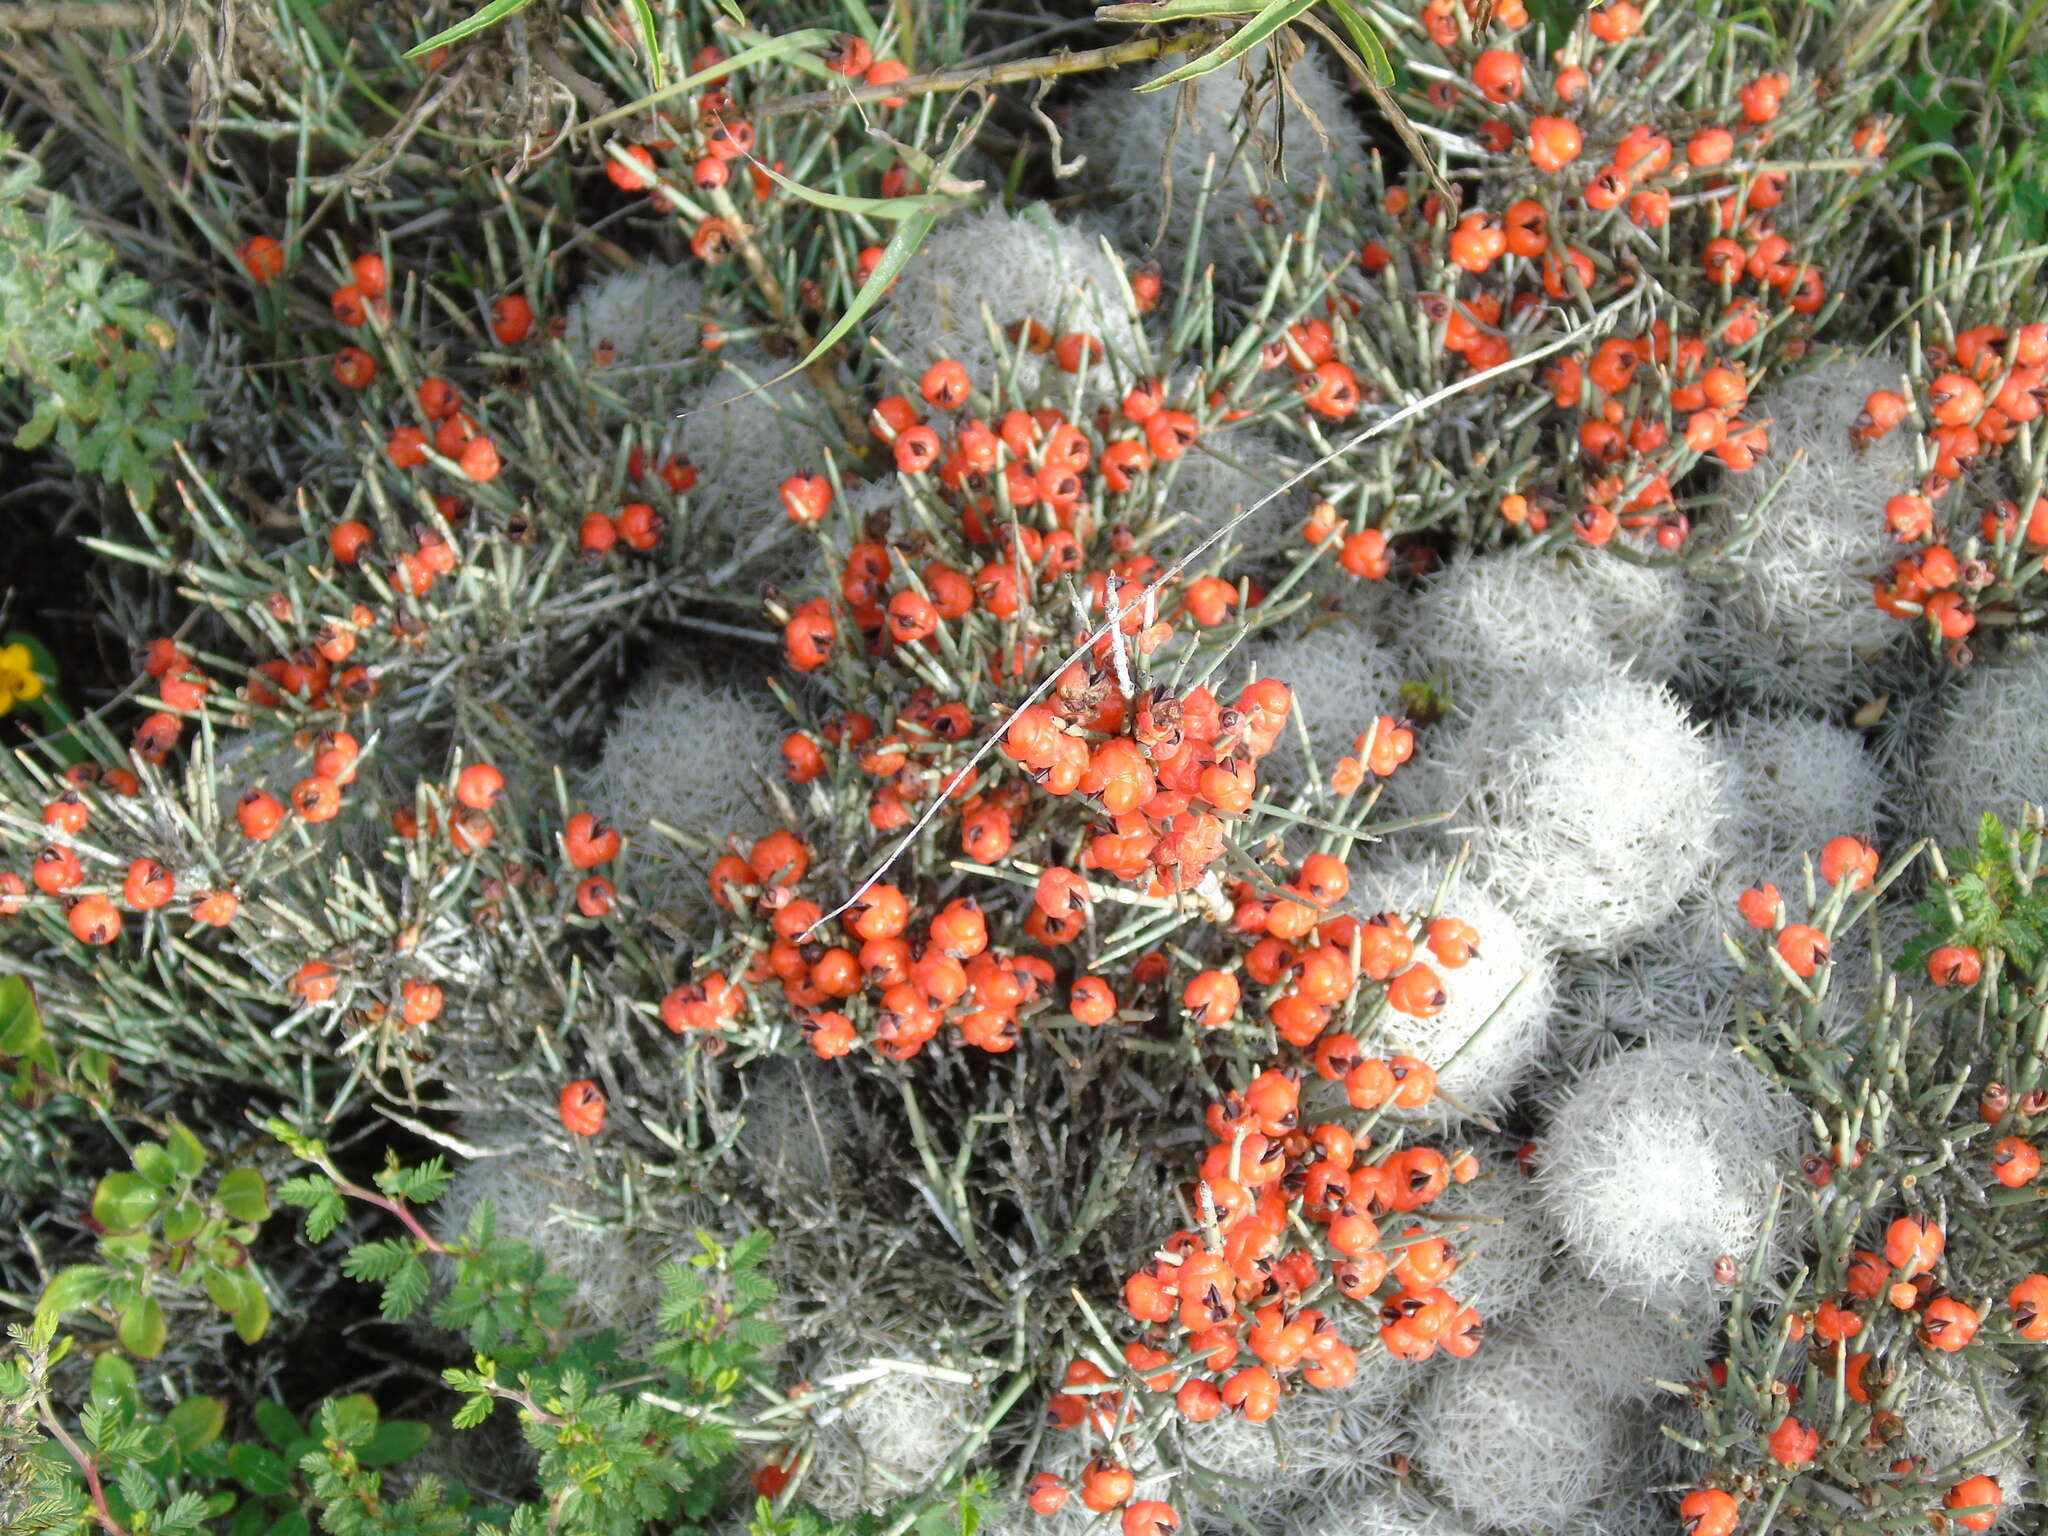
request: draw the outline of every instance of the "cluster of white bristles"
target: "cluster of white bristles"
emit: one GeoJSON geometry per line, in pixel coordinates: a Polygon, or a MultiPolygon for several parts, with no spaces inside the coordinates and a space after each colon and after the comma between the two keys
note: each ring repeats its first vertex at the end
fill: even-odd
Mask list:
{"type": "MultiPolygon", "coordinates": [[[[1419,1398],[1370,1368],[1346,1393],[1296,1395],[1266,1429],[1226,1421],[1186,1433],[1189,1450],[1229,1493],[1210,1514],[1300,1536],[1637,1529],[1652,1483],[1682,1475],[1641,1405],[1697,1371],[1727,1267],[1782,1272],[1802,1236],[1778,1185],[1796,1135],[1791,1105],[1728,1047],[1739,972],[1721,940],[1742,887],[1769,878],[1791,892],[1829,838],[1962,834],[1978,811],[2036,797],[2048,746],[2048,653],[1979,665],[1924,748],[1928,803],[1902,804],[1849,716],[1876,688],[1907,630],[1871,606],[1869,578],[1895,555],[1880,513],[1914,476],[1906,435],[1858,450],[1846,430],[1869,390],[1898,384],[1894,363],[1826,363],[1757,402],[1775,444],[1768,467],[1725,479],[1742,542],[1729,583],[1712,587],[1596,552],[1498,554],[1457,560],[1410,597],[1383,590],[1255,644],[1250,665],[1292,686],[1300,720],[1272,757],[1273,792],[1289,796],[1328,772],[1378,714],[1403,715],[1402,684],[1422,683],[1447,705],[1389,791],[1396,811],[1450,813],[1442,829],[1366,859],[1353,880],[1364,909],[1451,913],[1479,929],[1479,953],[1443,976],[1450,1003],[1430,1021],[1390,1021],[1368,1047],[1438,1063],[1443,1097],[1423,1120],[1528,1113],[1537,1128],[1533,1179],[1500,1140],[1482,1144],[1484,1177],[1441,1202],[1467,1258],[1458,1285],[1490,1325],[1480,1356],[1425,1375],[1419,1398]],[[1389,1486],[1384,1464],[1405,1449],[1413,1475],[1389,1486]],[[1713,700],[1711,728],[1688,705],[1713,700]]],[[[905,272],[875,326],[879,342],[913,372],[953,357],[983,386],[1019,356],[1001,332],[1023,320],[1099,334],[1119,357],[1145,345],[1109,246],[1046,212],[989,210],[947,221],[905,272]]],[[[771,762],[783,726],[764,695],[684,676],[654,684],[622,713],[586,789],[634,838],[641,888],[674,905],[703,904],[701,861],[651,834],[650,823],[749,836],[769,825],[763,794],[735,765],[771,762]]],[[[1124,249],[1142,249],[1165,209],[1156,168],[1172,123],[1174,191],[1165,251],[1182,249],[1203,177],[1210,178],[1208,240],[1226,264],[1254,254],[1271,145],[1239,144],[1243,82],[1216,77],[1187,97],[1108,90],[1075,113],[1065,148],[1123,196],[1110,223],[1124,249]]],[[[836,1515],[879,1508],[938,1469],[983,1403],[979,1389],[915,1368],[878,1374],[818,1436],[805,1495],[836,1515]]],[[[785,420],[759,401],[684,421],[681,437],[704,475],[703,516],[732,530],[774,521],[772,481],[794,470],[785,420]]],[[[1280,445],[1250,432],[1188,458],[1168,507],[1207,527],[1290,472],[1280,445]]],[[[1289,180],[1349,176],[1363,163],[1355,128],[1328,76],[1303,63],[1293,84],[1330,139],[1293,112],[1284,133],[1289,180]]],[[[651,278],[592,296],[570,329],[579,347],[623,305],[690,310],[694,299],[651,278]]],[[[1950,1459],[1983,1427],[1979,1398],[1915,1412],[1920,1455],[1950,1459]]],[[[806,1126],[776,1121],[768,1095],[753,1137],[804,1148],[806,1126]]],[[[1845,975],[1829,995],[1833,1018],[1853,1019],[1864,996],[1845,975]]],[[[860,509],[890,500],[886,482],[849,492],[860,509]]],[[[732,391],[730,377],[694,384],[685,402],[732,391]]]]}
{"type": "Polygon", "coordinates": [[[1272,52],[1264,44],[1247,52],[1235,67],[1216,71],[1187,86],[1142,90],[1181,64],[1173,59],[1154,67],[1136,90],[1119,78],[1087,95],[1074,112],[1065,147],[1083,162],[1076,173],[1115,193],[1105,217],[1127,249],[1157,250],[1175,267],[1198,230],[1204,258],[1234,272],[1250,269],[1275,235],[1263,229],[1262,204],[1275,204],[1283,216],[1292,212],[1289,202],[1327,179],[1334,194],[1356,189],[1366,164],[1363,135],[1331,70],[1316,56],[1304,56],[1287,67],[1284,85],[1272,52]]]}
{"type": "Polygon", "coordinates": [[[723,849],[729,837],[744,845],[779,824],[760,773],[774,771],[786,723],[779,719],[772,696],[734,680],[712,680],[692,671],[674,673],[646,682],[616,715],[601,757],[580,785],[590,803],[632,840],[629,858],[634,889],[665,906],[691,915],[709,912],[712,903],[705,873],[710,861],[698,848],[666,837],[654,824],[693,834],[723,849]]]}

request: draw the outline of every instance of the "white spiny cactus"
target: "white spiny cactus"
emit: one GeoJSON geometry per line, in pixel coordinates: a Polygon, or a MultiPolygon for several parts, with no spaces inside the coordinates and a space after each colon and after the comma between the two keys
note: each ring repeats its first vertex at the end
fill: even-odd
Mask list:
{"type": "Polygon", "coordinates": [[[1490,1338],[1475,1356],[1432,1374],[1418,1402],[1412,1461],[1439,1496],[1476,1525],[1504,1533],[1563,1528],[1628,1476],[1629,1414],[1622,1405],[1576,1388],[1580,1378],[1571,1349],[1510,1329],[1490,1338]]]}
{"type": "Polygon", "coordinates": [[[1710,869],[1727,857],[1722,767],[1678,702],[1662,688],[1615,672],[1577,679],[1531,674],[1520,687],[1484,703],[1471,718],[1431,729],[1419,751],[1414,794],[1449,803],[1452,832],[1471,838],[1477,873],[1510,911],[1559,949],[1609,953],[1665,921],[1710,869]]]}
{"type": "Polygon", "coordinates": [[[705,357],[701,343],[702,288],[688,268],[649,262],[587,283],[577,290],[566,311],[563,340],[573,359],[588,367],[595,381],[618,389],[630,399],[662,399],[674,394],[677,369],[705,357]]]}
{"type": "Polygon", "coordinates": [[[1873,667],[1898,647],[1909,628],[1873,606],[1872,583],[1899,556],[1899,548],[1883,524],[1888,498],[1916,489],[1912,433],[1897,430],[1866,446],[1851,442],[1849,430],[1870,391],[1901,388],[1901,369],[1886,360],[1835,359],[1765,391],[1744,414],[1769,425],[1771,451],[1754,469],[1722,477],[1734,518],[1749,518],[1753,536],[1737,559],[1743,579],[1712,607],[1700,654],[1703,675],[1765,701],[1833,712],[1862,701],[1873,667]]]}
{"type": "Polygon", "coordinates": [[[647,683],[620,711],[607,734],[603,753],[580,787],[594,809],[633,838],[621,876],[650,898],[692,912],[709,909],[710,898],[705,876],[709,861],[648,828],[651,821],[718,839],[731,835],[746,843],[775,824],[769,800],[750,769],[774,763],[785,728],[762,692],[684,672],[647,683]]]}
{"type": "Polygon", "coordinates": [[[1904,1447],[1932,1474],[1951,1474],[1955,1481],[1981,1473],[1997,1480],[2003,1499],[1997,1528],[2011,1529],[2025,1513],[2034,1480],[2030,1471],[2033,1432],[1995,1371],[1967,1373],[1958,1366],[1923,1358],[1915,1362],[1900,1390],[1896,1409],[1906,1425],[1904,1447]]]}
{"type": "Polygon", "coordinates": [[[2024,803],[2039,803],[2048,787],[2048,673],[2048,647],[2039,647],[1974,665],[1929,742],[1921,773],[1928,801],[1927,830],[1949,843],[1973,838],[1980,816],[1989,810],[2013,825],[2024,803]]]}
{"type": "MultiPolygon", "coordinates": [[[[1554,992],[1554,969],[1549,947],[1494,894],[1468,876],[1452,886],[1442,902],[1441,916],[1463,920],[1479,933],[1478,946],[1462,966],[1451,967],[1429,953],[1424,925],[1416,954],[1437,972],[1448,998],[1441,1010],[1428,1019],[1385,1013],[1365,1043],[1375,1052],[1412,1054],[1437,1068],[1440,1088],[1473,1112],[1485,1115],[1501,1108],[1544,1053],[1554,992]]],[[[1371,908],[1419,917],[1435,905],[1445,872],[1432,864],[1369,865],[1353,886],[1360,900],[1371,908]]],[[[1463,1112],[1447,1104],[1431,1106],[1434,1115],[1455,1116],[1463,1112]]]]}
{"type": "Polygon", "coordinates": [[[1370,727],[1376,714],[1402,717],[1400,655],[1379,641],[1366,617],[1355,613],[1324,614],[1288,638],[1255,643],[1247,651],[1259,674],[1287,682],[1301,718],[1299,727],[1292,719],[1262,769],[1282,790],[1300,789],[1308,776],[1299,733],[1306,729],[1318,776],[1326,785],[1338,758],[1353,754],[1356,739],[1370,727]]]}
{"type": "Polygon", "coordinates": [[[1481,1168],[1480,1177],[1463,1184],[1453,1184],[1428,1210],[1433,1219],[1430,1230],[1450,1240],[1460,1257],[1447,1289],[1477,1311],[1490,1331],[1522,1313],[1539,1296],[1556,1240],[1544,1219],[1528,1176],[1521,1171],[1509,1147],[1488,1142],[1475,1149],[1481,1168]]]}
{"type": "Polygon", "coordinates": [[[1791,1216],[1777,1185],[1793,1148],[1796,1117],[1791,1101],[1724,1045],[1665,1040],[1624,1051],[1590,1070],[1559,1096],[1538,1143],[1537,1182],[1550,1219],[1573,1263],[1593,1283],[1631,1301],[1673,1311],[1696,1311],[1717,1304],[1712,1268],[1723,1255],[1744,1266],[1766,1241],[1775,1259],[1787,1252],[1791,1216]]]}
{"type": "MultiPolygon", "coordinates": [[[[1087,173],[1117,193],[1111,217],[1124,245],[1133,250],[1150,249],[1165,217],[1162,254],[1175,261],[1200,229],[1203,258],[1232,271],[1250,268],[1261,248],[1261,201],[1269,201],[1290,217],[1292,202],[1327,177],[1335,193],[1357,188],[1366,167],[1363,136],[1332,73],[1317,56],[1302,57],[1289,70],[1288,92],[1269,80],[1271,52],[1263,46],[1249,52],[1242,67],[1217,71],[1182,89],[1142,93],[1123,81],[1112,81],[1088,95],[1075,109],[1065,147],[1088,158],[1087,173]],[[1197,214],[1205,175],[1211,189],[1198,226],[1197,214]]],[[[1155,79],[1179,62],[1166,60],[1148,73],[1155,79]]]]}
{"type": "Polygon", "coordinates": [[[1411,633],[1417,674],[1446,691],[1454,708],[1469,712],[1500,691],[1513,693],[1534,677],[1549,690],[1565,677],[1593,677],[1621,666],[1638,678],[1658,683],[1675,677],[1692,639],[1700,600],[1688,580],[1673,568],[1634,565],[1615,559],[1582,560],[1523,549],[1457,560],[1429,581],[1416,597],[1411,633]]]}
{"type": "MultiPolygon", "coordinates": [[[[998,206],[946,220],[929,237],[902,274],[877,320],[877,335],[915,376],[935,362],[948,358],[964,365],[976,390],[990,391],[1016,346],[1006,341],[991,341],[984,306],[999,332],[1029,320],[1051,333],[1084,332],[1097,337],[1113,356],[1130,357],[1138,332],[1116,261],[1099,239],[1057,220],[1044,204],[1011,213],[998,206]]],[[[1064,377],[1027,352],[1020,369],[1021,384],[1064,377]]],[[[1105,388],[1111,373],[1098,366],[1105,388]]]]}
{"type": "Polygon", "coordinates": [[[919,1489],[946,1461],[970,1433],[986,1404],[986,1389],[966,1373],[916,1358],[916,1351],[906,1348],[887,1361],[887,1349],[875,1358],[848,1356],[829,1358],[811,1377],[820,1386],[845,1390],[829,1410],[816,1410],[817,1433],[802,1490],[804,1499],[835,1518],[848,1518],[862,1511],[872,1512],[919,1489]]]}

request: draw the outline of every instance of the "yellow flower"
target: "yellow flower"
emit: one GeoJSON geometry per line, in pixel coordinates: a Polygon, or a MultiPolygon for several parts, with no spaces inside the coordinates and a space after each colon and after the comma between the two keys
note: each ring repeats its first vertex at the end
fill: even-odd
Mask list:
{"type": "Polygon", "coordinates": [[[34,671],[31,653],[25,644],[17,643],[0,648],[0,716],[10,711],[16,701],[32,701],[42,693],[43,681],[34,671]]]}

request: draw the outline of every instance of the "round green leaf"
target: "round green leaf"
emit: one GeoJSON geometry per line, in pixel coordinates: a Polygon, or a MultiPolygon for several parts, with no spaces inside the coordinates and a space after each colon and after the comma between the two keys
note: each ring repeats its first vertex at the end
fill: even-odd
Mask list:
{"type": "Polygon", "coordinates": [[[258,1224],[267,1218],[271,1210],[264,1181],[259,1173],[252,1169],[234,1169],[223,1175],[216,1193],[216,1200],[233,1219],[247,1224],[258,1224]]]}
{"type": "Polygon", "coordinates": [[[222,1399],[209,1396],[197,1396],[181,1401],[168,1411],[163,1420],[182,1453],[189,1455],[217,1440],[225,1426],[226,1406],[222,1399]]]}
{"type": "Polygon", "coordinates": [[[165,1215],[163,1229],[165,1240],[175,1244],[185,1243],[198,1233],[205,1223],[205,1210],[198,1201],[188,1198],[178,1202],[165,1215]]]}
{"type": "Polygon", "coordinates": [[[78,1265],[59,1271],[46,1286],[37,1306],[37,1312],[58,1316],[90,1306],[100,1301],[105,1294],[109,1277],[106,1270],[96,1265],[78,1265]]]}
{"type": "Polygon", "coordinates": [[[233,1313],[243,1302],[239,1272],[214,1264],[208,1264],[202,1273],[202,1282],[210,1299],[225,1312],[233,1313]]]}
{"type": "Polygon", "coordinates": [[[188,1178],[197,1174],[203,1167],[207,1155],[204,1147],[193,1133],[181,1123],[173,1121],[166,1137],[165,1147],[180,1175],[188,1178]]]}
{"type": "Polygon", "coordinates": [[[273,1400],[263,1399],[257,1402],[253,1410],[253,1417],[259,1431],[276,1450],[287,1451],[295,1441],[303,1437],[303,1429],[289,1411],[273,1400]]]}
{"type": "Polygon", "coordinates": [[[18,976],[0,977],[0,1056],[17,1057],[29,1054],[42,1038],[40,1014],[33,993],[25,979],[18,976]]]}
{"type": "Polygon", "coordinates": [[[128,1233],[144,1226],[158,1211],[164,1201],[164,1191],[141,1175],[116,1172],[105,1176],[97,1187],[92,1204],[92,1217],[110,1233],[128,1233]]]}
{"type": "Polygon", "coordinates": [[[394,1420],[381,1423],[367,1445],[357,1453],[357,1459],[364,1466],[382,1467],[399,1463],[410,1458],[425,1446],[431,1435],[430,1427],[422,1421],[394,1420]]]}
{"type": "Polygon", "coordinates": [[[130,1354],[142,1359],[154,1359],[160,1354],[166,1341],[167,1327],[162,1307],[153,1295],[144,1295],[120,1315],[117,1331],[120,1341],[130,1354]]]}
{"type": "Polygon", "coordinates": [[[112,1058],[107,1052],[92,1048],[78,1050],[73,1062],[79,1075],[103,1092],[111,1088],[113,1079],[112,1058]]]}
{"type": "Polygon", "coordinates": [[[94,1361],[91,1376],[91,1396],[94,1403],[109,1408],[123,1404],[131,1409],[138,1403],[138,1379],[133,1367],[123,1355],[105,1350],[94,1361]]]}
{"type": "Polygon", "coordinates": [[[268,1448],[248,1443],[238,1443],[229,1450],[228,1459],[230,1472],[246,1491],[259,1497],[271,1497],[285,1493],[290,1486],[290,1471],[281,1457],[268,1448]]]}
{"type": "Polygon", "coordinates": [[[169,1153],[162,1147],[152,1144],[144,1144],[136,1147],[132,1154],[132,1160],[137,1171],[158,1188],[168,1191],[178,1183],[178,1169],[169,1153]]]}
{"type": "Polygon", "coordinates": [[[238,1336],[246,1343],[253,1344],[263,1337],[272,1315],[266,1293],[252,1271],[246,1269],[239,1272],[241,1283],[241,1301],[229,1314],[238,1336]]]}
{"type": "Polygon", "coordinates": [[[137,1264],[147,1263],[151,1256],[153,1240],[147,1229],[134,1232],[103,1236],[100,1241],[102,1255],[111,1260],[137,1264]]]}

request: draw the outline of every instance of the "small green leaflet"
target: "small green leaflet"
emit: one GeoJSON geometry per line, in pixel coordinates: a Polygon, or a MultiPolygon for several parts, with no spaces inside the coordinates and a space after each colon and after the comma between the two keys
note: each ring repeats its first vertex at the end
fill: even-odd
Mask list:
{"type": "Polygon", "coordinates": [[[1980,821],[1976,846],[1951,849],[1946,859],[1954,874],[1946,890],[1930,889],[1914,911],[1924,926],[1894,962],[1901,972],[1918,971],[1937,948],[1952,944],[2002,952],[2027,971],[2033,970],[2048,953],[2048,889],[2023,890],[2013,872],[2009,832],[1996,817],[1988,814],[1980,821]],[[1959,928],[1951,914],[1950,902],[1963,918],[1959,928]]]}

